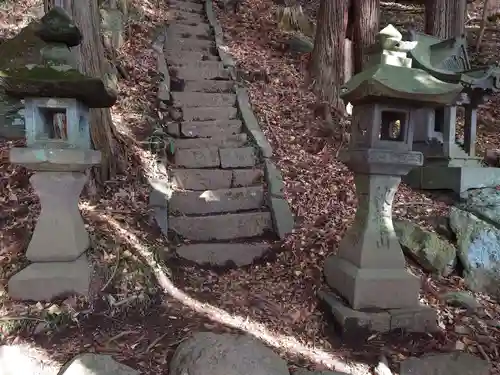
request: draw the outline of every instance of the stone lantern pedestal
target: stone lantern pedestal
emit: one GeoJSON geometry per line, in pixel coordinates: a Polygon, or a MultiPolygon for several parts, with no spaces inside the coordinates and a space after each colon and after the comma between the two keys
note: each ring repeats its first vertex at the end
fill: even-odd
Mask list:
{"type": "Polygon", "coordinates": [[[89,237],[78,208],[79,196],[87,180],[85,170],[100,163],[100,152],[93,150],[12,148],[10,154],[11,162],[35,171],[29,180],[40,199],[41,211],[26,253],[28,259],[33,263],[12,277],[8,284],[10,297],[17,299],[49,300],[54,297],[73,293],[84,295],[88,294],[91,273],[91,269],[84,253],[90,245],[89,237]]]}
{"type": "Polygon", "coordinates": [[[328,285],[337,293],[321,292],[320,296],[343,328],[344,333],[357,334],[361,331],[389,331],[397,328],[423,332],[436,329],[436,314],[434,310],[419,304],[420,279],[405,270],[405,260],[392,223],[392,203],[402,176],[423,163],[423,156],[420,152],[367,149],[345,150],[341,155],[342,161],[354,171],[358,206],[354,221],[342,240],[337,253],[327,258],[324,267],[324,274],[328,285]]]}

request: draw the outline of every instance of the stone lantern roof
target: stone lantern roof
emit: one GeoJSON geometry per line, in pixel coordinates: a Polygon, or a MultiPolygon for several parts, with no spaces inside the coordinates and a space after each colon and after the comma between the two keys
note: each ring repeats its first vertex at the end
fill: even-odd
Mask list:
{"type": "Polygon", "coordinates": [[[460,83],[463,87],[465,92],[469,94],[482,95],[500,91],[500,69],[497,65],[483,66],[472,68],[467,51],[467,42],[465,37],[455,37],[444,40],[422,33],[410,32],[410,38],[416,42],[416,47],[409,52],[413,66],[426,71],[433,76],[441,80],[451,83],[460,83]]]}
{"type": "Polygon", "coordinates": [[[38,64],[30,64],[18,67],[14,66],[0,67],[0,84],[8,95],[20,99],[31,97],[73,98],[80,101],[90,108],[100,108],[111,107],[116,101],[117,93],[105,84],[101,78],[90,77],[80,73],[77,69],[73,54],[69,48],[79,45],[82,39],[81,33],[69,16],[62,8],[55,7],[45,15],[35,29],[35,34],[47,44],[41,51],[42,61],[38,64]]]}
{"type": "Polygon", "coordinates": [[[354,104],[373,101],[388,101],[402,104],[411,102],[413,104],[433,107],[447,105],[453,103],[463,90],[463,86],[457,83],[447,82],[435,77],[425,70],[411,67],[412,60],[406,56],[411,51],[419,44],[415,41],[402,41],[402,34],[394,26],[389,25],[378,33],[378,44],[372,47],[367,68],[354,76],[341,88],[341,96],[343,100],[354,104]]]}

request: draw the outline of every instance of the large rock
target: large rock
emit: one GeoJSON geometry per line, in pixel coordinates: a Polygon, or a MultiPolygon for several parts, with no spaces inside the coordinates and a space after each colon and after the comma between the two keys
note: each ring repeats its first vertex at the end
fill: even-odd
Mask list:
{"type": "Polygon", "coordinates": [[[420,265],[425,271],[440,275],[447,275],[453,270],[456,258],[456,249],[448,242],[442,239],[435,233],[430,232],[421,228],[417,225],[411,222],[403,220],[394,220],[394,227],[404,251],[420,265]]]}
{"type": "Polygon", "coordinates": [[[493,188],[483,188],[481,189],[472,189],[462,194],[463,201],[459,206],[460,208],[470,212],[482,219],[488,221],[492,224],[500,228],[500,190],[493,188]]]}
{"type": "Polygon", "coordinates": [[[61,43],[66,45],[69,47],[73,47],[79,45],[83,38],[83,37],[80,31],[74,23],[68,13],[62,7],[55,7],[42,17],[36,31],[36,35],[46,42],[57,43],[61,43]]]}
{"type": "Polygon", "coordinates": [[[26,345],[5,345],[0,347],[0,375],[54,375],[58,374],[58,367],[55,363],[38,351],[26,345]]]}
{"type": "Polygon", "coordinates": [[[458,257],[464,268],[466,284],[471,290],[488,293],[496,298],[500,298],[500,230],[493,226],[483,221],[476,216],[453,206],[450,211],[450,225],[457,237],[458,251],[458,257]]]}
{"type": "Polygon", "coordinates": [[[248,335],[217,334],[201,332],[194,335],[179,345],[170,363],[170,375],[263,375],[289,375],[287,363],[271,350],[255,339],[248,335]]]}
{"type": "Polygon", "coordinates": [[[456,375],[490,375],[490,365],[485,361],[467,353],[456,352],[454,353],[449,353],[429,355],[418,358],[414,358],[410,357],[401,363],[400,371],[400,375],[418,375],[422,374],[437,375],[447,375],[451,374],[456,375]]]}
{"type": "Polygon", "coordinates": [[[84,353],[75,357],[65,364],[58,375],[139,375],[139,372],[127,366],[117,362],[109,355],[102,355],[91,353],[84,353]]]}

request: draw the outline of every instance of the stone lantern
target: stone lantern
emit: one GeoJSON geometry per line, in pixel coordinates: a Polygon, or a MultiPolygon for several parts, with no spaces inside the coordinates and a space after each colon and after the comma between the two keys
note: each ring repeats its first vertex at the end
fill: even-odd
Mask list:
{"type": "Polygon", "coordinates": [[[324,267],[325,280],[334,292],[320,292],[320,296],[343,329],[344,333],[360,330],[365,331],[388,331],[398,328],[414,331],[426,331],[436,327],[436,315],[433,310],[420,305],[419,300],[420,280],[405,269],[405,259],[392,223],[392,203],[402,176],[407,174],[412,168],[423,165],[423,154],[412,150],[413,133],[421,124],[416,122],[418,109],[443,106],[455,100],[463,88],[459,85],[441,81],[423,70],[411,68],[411,59],[407,58],[407,53],[416,46],[416,42],[403,42],[401,34],[390,24],[378,34],[378,44],[372,47],[366,69],[351,78],[341,90],[342,99],[353,104],[351,139],[348,149],[341,152],[340,158],[354,173],[358,206],[354,221],[340,243],[337,254],[327,258],[324,267]]]}
{"type": "Polygon", "coordinates": [[[25,100],[25,122],[27,147],[10,149],[10,161],[34,171],[30,181],[40,199],[41,211],[26,253],[27,259],[33,263],[9,279],[9,293],[12,298],[26,300],[47,300],[70,293],[87,294],[91,271],[85,253],[91,243],[78,207],[79,196],[87,180],[84,172],[89,168],[100,163],[100,152],[92,149],[90,137],[89,108],[110,107],[116,100],[116,93],[109,91],[101,79],[82,75],[76,68],[70,47],[78,46],[83,36],[64,10],[56,7],[46,14],[38,24],[36,35],[47,44],[40,52],[43,60],[40,64],[0,70],[6,95],[25,100]]]}

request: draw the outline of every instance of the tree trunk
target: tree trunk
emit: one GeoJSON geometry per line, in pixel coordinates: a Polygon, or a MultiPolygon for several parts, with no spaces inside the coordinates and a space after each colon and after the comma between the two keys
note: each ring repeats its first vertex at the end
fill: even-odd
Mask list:
{"type": "Polygon", "coordinates": [[[425,15],[426,33],[442,38],[446,38],[457,37],[463,35],[465,31],[466,0],[427,0],[425,7],[425,15]]]}
{"type": "MultiPolygon", "coordinates": [[[[78,64],[78,68],[82,73],[105,80],[107,74],[110,70],[105,56],[100,34],[100,16],[97,2],[93,0],[44,0],[45,10],[53,6],[61,6],[66,10],[83,34],[83,40],[81,44],[73,49],[76,53],[78,64]]],[[[110,110],[106,108],[96,108],[90,110],[90,119],[91,137],[95,148],[103,153],[99,176],[95,176],[100,183],[115,176],[117,172],[123,170],[125,161],[123,148],[121,146],[120,138],[112,122],[110,110]]]]}
{"type": "Polygon", "coordinates": [[[346,26],[345,18],[347,14],[347,5],[345,0],[321,0],[318,15],[314,48],[312,52],[310,66],[309,65],[310,74],[313,84],[313,90],[317,96],[320,103],[326,103],[333,106],[335,110],[344,115],[344,102],[339,98],[340,91],[340,87],[344,82],[344,41],[346,34],[345,28],[346,26]]]}
{"type": "Polygon", "coordinates": [[[353,4],[354,16],[353,30],[354,40],[354,74],[361,72],[366,61],[367,56],[365,52],[366,48],[374,44],[376,40],[376,36],[379,30],[379,16],[380,0],[354,0],[353,4]]]}

